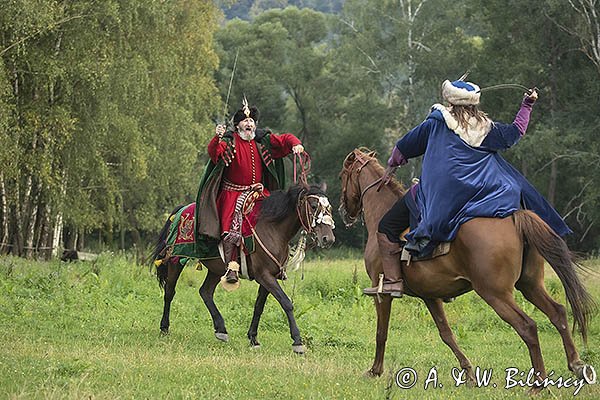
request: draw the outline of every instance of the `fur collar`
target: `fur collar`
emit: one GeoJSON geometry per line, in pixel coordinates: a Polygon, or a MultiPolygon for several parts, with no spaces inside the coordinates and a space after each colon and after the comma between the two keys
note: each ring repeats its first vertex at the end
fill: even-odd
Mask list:
{"type": "Polygon", "coordinates": [[[431,109],[440,111],[448,128],[456,134],[469,145],[476,147],[480,146],[492,127],[492,121],[486,118],[486,120],[482,122],[478,121],[474,118],[470,118],[467,130],[460,126],[458,122],[451,114],[449,109],[440,104],[434,104],[431,109]]]}

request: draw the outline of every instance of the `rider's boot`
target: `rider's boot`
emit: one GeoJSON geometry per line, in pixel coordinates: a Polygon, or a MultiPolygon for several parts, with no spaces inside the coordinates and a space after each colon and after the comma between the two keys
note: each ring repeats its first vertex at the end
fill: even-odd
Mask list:
{"type": "Polygon", "coordinates": [[[234,244],[224,241],[223,242],[223,250],[224,254],[225,262],[227,266],[227,270],[225,276],[225,280],[229,283],[235,283],[239,281],[238,274],[240,269],[240,265],[237,261],[238,247],[234,244]]]}
{"type": "Polygon", "coordinates": [[[367,288],[363,290],[363,294],[373,296],[379,294],[388,294],[394,297],[399,298],[403,296],[403,281],[402,276],[400,254],[402,247],[400,243],[391,242],[388,238],[386,234],[377,232],[377,235],[379,250],[382,260],[384,276],[383,285],[379,285],[371,288],[367,288]]]}

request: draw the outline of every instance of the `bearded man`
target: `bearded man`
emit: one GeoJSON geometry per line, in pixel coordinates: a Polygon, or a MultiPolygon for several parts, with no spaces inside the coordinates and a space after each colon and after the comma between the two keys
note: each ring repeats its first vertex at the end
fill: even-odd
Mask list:
{"type": "Polygon", "coordinates": [[[298,154],[305,151],[298,137],[288,133],[276,135],[269,130],[257,129],[259,111],[255,106],[250,107],[244,98],[243,107],[234,114],[233,121],[234,131],[226,130],[226,125],[217,125],[213,139],[209,142],[207,150],[210,159],[201,182],[196,201],[196,245],[204,239],[221,240],[224,261],[227,266],[227,271],[222,279],[230,284],[237,284],[238,280],[240,248],[243,238],[251,235],[256,222],[261,202],[272,190],[284,189],[285,185],[284,167],[282,158],[292,153],[298,154]]]}

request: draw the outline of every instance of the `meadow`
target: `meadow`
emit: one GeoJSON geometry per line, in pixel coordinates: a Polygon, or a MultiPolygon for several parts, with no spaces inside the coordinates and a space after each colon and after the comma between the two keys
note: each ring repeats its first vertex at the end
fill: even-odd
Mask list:
{"type": "MultiPolygon", "coordinates": [[[[239,291],[228,293],[218,287],[215,299],[225,319],[230,338],[228,344],[215,340],[209,314],[198,295],[198,289],[206,272],[186,268],[179,281],[171,315],[171,333],[165,337],[158,333],[163,304],[162,295],[151,267],[137,265],[125,256],[106,253],[93,262],[37,262],[11,257],[0,258],[0,399],[219,399],[484,399],[529,398],[526,387],[505,388],[507,367],[529,372],[530,362],[526,347],[514,331],[506,324],[474,293],[465,294],[446,306],[449,321],[460,345],[475,366],[493,372],[489,385],[480,387],[455,386],[451,370],[458,365],[453,354],[441,341],[426,307],[418,299],[406,298],[395,300],[387,349],[384,375],[378,379],[361,376],[371,365],[375,349],[375,314],[372,300],[361,295],[361,290],[368,282],[360,254],[338,251],[314,255],[299,271],[291,273],[283,288],[293,300],[297,321],[308,349],[304,356],[293,355],[286,317],[272,296],[268,300],[259,330],[260,349],[250,348],[246,337],[258,285],[244,280],[239,291]],[[395,382],[396,371],[412,368],[419,375],[415,387],[402,390],[395,382]]],[[[517,293],[516,298],[524,310],[536,320],[547,371],[554,371],[554,377],[572,377],[567,367],[559,335],[547,319],[517,293]]],[[[576,343],[583,359],[600,370],[600,318],[592,320],[588,349],[576,336],[576,343]]],[[[550,387],[537,398],[560,399],[573,398],[576,387],[550,387]]],[[[547,266],[546,286],[555,299],[565,303],[561,284],[547,266]]],[[[583,385],[575,398],[600,399],[600,385],[583,385]]],[[[594,298],[600,302],[600,275],[590,275],[584,279],[594,298]]],[[[600,261],[590,260],[585,263],[598,273],[600,261]]]]}

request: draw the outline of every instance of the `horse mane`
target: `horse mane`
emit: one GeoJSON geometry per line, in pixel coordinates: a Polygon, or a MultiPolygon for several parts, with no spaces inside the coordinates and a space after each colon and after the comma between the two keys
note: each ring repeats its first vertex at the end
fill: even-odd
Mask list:
{"type": "MultiPolygon", "coordinates": [[[[373,162],[368,163],[373,166],[377,173],[382,176],[385,174],[385,167],[383,167],[377,158],[377,152],[369,149],[365,147],[361,147],[356,149],[356,150],[361,152],[363,157],[370,159],[373,162]]],[[[392,192],[398,196],[403,196],[407,192],[407,188],[399,181],[393,175],[388,183],[388,187],[392,190],[392,192]]]]}
{"type": "Polygon", "coordinates": [[[296,210],[296,206],[299,198],[304,191],[308,194],[324,195],[324,192],[317,186],[312,186],[308,187],[301,184],[297,184],[290,187],[287,191],[281,190],[273,191],[262,203],[259,218],[268,222],[280,220],[296,210]]]}

